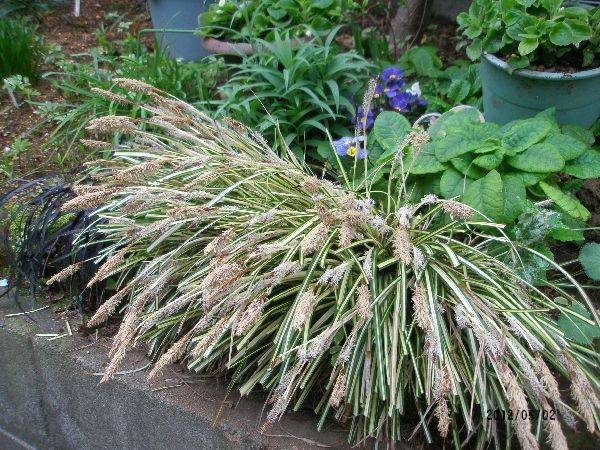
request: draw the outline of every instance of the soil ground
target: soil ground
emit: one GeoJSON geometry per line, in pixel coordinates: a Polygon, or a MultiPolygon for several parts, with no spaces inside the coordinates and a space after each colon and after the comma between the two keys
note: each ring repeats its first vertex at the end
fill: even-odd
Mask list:
{"type": "MultiPolygon", "coordinates": [[[[48,12],[38,18],[38,32],[43,38],[45,46],[60,46],[61,50],[67,58],[75,54],[87,53],[98,44],[97,31],[105,24],[107,14],[117,15],[119,21],[130,23],[129,29],[110,31],[107,35],[108,41],[121,39],[127,31],[135,35],[140,29],[149,28],[150,20],[145,0],[125,1],[103,0],[81,0],[81,17],[75,17],[72,13],[72,2],[52,6],[48,12]]],[[[58,171],[58,168],[52,159],[58,150],[44,147],[51,129],[49,125],[27,134],[26,138],[31,148],[15,162],[14,177],[28,178],[58,171]]],[[[21,136],[42,120],[33,107],[19,99],[21,104],[20,108],[15,108],[4,91],[0,95],[0,152],[11,147],[16,138],[21,136]]],[[[33,87],[42,94],[32,100],[39,102],[60,102],[65,101],[46,79],[41,78],[33,82],[33,87]]],[[[10,185],[4,174],[0,174],[0,192],[5,192],[10,185]]],[[[42,67],[41,74],[55,68],[47,65],[42,67]]]]}

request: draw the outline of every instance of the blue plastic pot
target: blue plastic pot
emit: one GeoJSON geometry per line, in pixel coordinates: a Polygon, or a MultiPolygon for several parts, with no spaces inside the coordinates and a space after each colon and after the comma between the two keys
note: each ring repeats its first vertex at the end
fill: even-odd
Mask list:
{"type": "Polygon", "coordinates": [[[171,30],[175,29],[189,31],[184,33],[172,32],[156,32],[157,39],[167,47],[172,57],[177,58],[182,58],[186,60],[198,60],[212,54],[203,47],[201,38],[193,34],[192,31],[198,29],[198,16],[207,11],[209,6],[215,2],[212,0],[148,0],[149,8],[154,28],[171,30]]]}
{"type": "Polygon", "coordinates": [[[510,74],[506,63],[493,55],[487,54],[482,58],[481,66],[483,89],[483,107],[486,120],[502,124],[513,120],[531,117],[539,112],[555,106],[557,119],[560,124],[576,124],[587,128],[591,126],[600,115],[600,68],[573,73],[554,73],[525,70],[518,70],[510,74]]]}

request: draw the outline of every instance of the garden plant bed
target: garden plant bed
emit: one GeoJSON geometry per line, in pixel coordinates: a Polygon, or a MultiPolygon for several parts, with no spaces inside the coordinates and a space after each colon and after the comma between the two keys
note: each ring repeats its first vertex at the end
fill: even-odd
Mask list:
{"type": "MultiPolygon", "coordinates": [[[[16,12],[0,8],[0,77],[7,95],[0,94],[0,334],[0,365],[8,370],[0,385],[0,446],[64,448],[336,448],[385,446],[391,448],[511,448],[563,450],[597,448],[600,425],[600,123],[588,94],[565,97],[539,94],[547,80],[529,77],[531,100],[518,111],[495,104],[504,116],[494,115],[489,93],[504,99],[485,62],[495,54],[507,60],[503,75],[514,80],[543,63],[559,68],[564,54],[594,68],[600,57],[600,8],[572,8],[557,1],[472,0],[470,9],[454,19],[457,8],[425,0],[356,2],[340,0],[232,0],[212,3],[207,13],[173,2],[159,5],[188,11],[187,22],[162,30],[172,37],[198,20],[197,35],[163,46],[151,23],[146,2],[83,1],[79,19],[73,16],[70,2],[27,2],[16,12]],[[234,54],[221,45],[224,54],[185,53],[201,40],[238,41],[248,47],[234,54]],[[509,412],[529,409],[558,419],[512,417],[509,412]],[[27,410],[36,426],[27,426],[27,410]]],[[[153,25],[162,28],[166,16],[151,7],[153,25]]]]}

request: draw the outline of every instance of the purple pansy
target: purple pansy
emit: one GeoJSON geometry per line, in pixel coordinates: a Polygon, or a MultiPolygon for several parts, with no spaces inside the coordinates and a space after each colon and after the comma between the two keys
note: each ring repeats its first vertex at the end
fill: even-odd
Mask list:
{"type": "Polygon", "coordinates": [[[381,78],[384,82],[388,83],[391,82],[402,81],[403,83],[402,73],[402,69],[398,67],[388,67],[381,72],[381,78]]]}
{"type": "Polygon", "coordinates": [[[358,108],[356,116],[352,118],[352,123],[356,125],[358,119],[358,125],[367,129],[373,125],[375,117],[374,116],[374,112],[373,107],[370,107],[368,112],[365,116],[364,112],[364,108],[361,104],[358,108]]]}
{"type": "Polygon", "coordinates": [[[357,157],[359,159],[364,159],[366,152],[363,145],[360,143],[364,141],[364,136],[359,136],[358,138],[354,137],[343,137],[337,140],[333,141],[333,145],[338,155],[343,156],[357,157]]]}

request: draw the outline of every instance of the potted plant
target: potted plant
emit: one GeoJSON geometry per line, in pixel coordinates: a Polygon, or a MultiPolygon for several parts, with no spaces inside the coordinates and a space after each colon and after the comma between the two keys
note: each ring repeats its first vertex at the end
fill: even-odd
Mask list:
{"type": "Polygon", "coordinates": [[[201,42],[193,32],[197,26],[197,16],[207,11],[213,0],[149,0],[148,4],[154,28],[169,30],[168,32],[157,32],[158,40],[167,47],[172,57],[177,58],[182,58],[186,60],[198,60],[210,54],[207,50],[202,47],[201,42]]]}
{"type": "Polygon", "coordinates": [[[244,1],[236,0],[228,1],[220,0],[199,17],[200,28],[198,32],[203,38],[203,47],[214,53],[236,54],[243,53],[249,55],[253,53],[253,48],[249,41],[253,39],[261,39],[272,41],[275,30],[286,30],[292,38],[292,46],[296,45],[298,39],[309,40],[314,32],[320,35],[327,35],[342,19],[342,0],[250,0],[244,1]]]}
{"type": "Polygon", "coordinates": [[[466,49],[469,57],[473,60],[481,59],[484,113],[487,119],[494,122],[505,123],[514,119],[530,117],[549,107],[555,107],[558,121],[562,124],[571,123],[589,128],[600,114],[600,7],[581,6],[560,0],[474,0],[468,12],[458,15],[459,28],[471,42],[466,49]]]}

